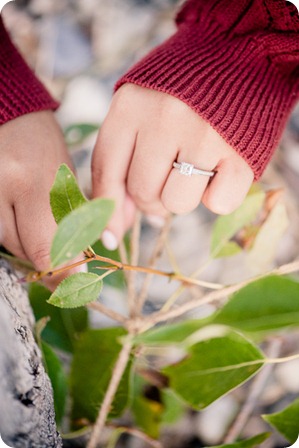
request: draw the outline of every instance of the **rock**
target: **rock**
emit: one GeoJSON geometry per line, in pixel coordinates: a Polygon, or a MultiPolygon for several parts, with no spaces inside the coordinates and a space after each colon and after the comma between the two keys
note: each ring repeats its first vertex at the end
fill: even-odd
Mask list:
{"type": "Polygon", "coordinates": [[[32,331],[34,323],[33,315],[29,304],[27,292],[21,286],[15,274],[9,264],[0,258],[0,304],[1,308],[0,319],[0,434],[5,443],[15,448],[38,448],[61,447],[62,443],[56,428],[52,389],[49,379],[44,369],[40,351],[34,339],[32,331]]]}

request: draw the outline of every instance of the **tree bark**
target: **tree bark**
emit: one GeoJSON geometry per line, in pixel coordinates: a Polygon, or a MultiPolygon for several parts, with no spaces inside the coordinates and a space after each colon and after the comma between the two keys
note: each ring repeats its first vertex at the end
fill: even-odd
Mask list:
{"type": "Polygon", "coordinates": [[[55,419],[52,388],[42,363],[41,353],[33,337],[34,318],[30,306],[26,290],[21,286],[12,268],[7,262],[0,258],[0,433],[3,440],[6,444],[14,448],[35,448],[62,447],[62,442],[56,428],[55,419]]]}

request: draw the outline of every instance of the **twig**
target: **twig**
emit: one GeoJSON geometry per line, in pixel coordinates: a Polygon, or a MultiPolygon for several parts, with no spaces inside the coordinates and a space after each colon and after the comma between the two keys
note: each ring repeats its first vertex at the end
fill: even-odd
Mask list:
{"type": "Polygon", "coordinates": [[[274,270],[255,277],[249,279],[239,283],[211,292],[201,298],[197,298],[183,304],[176,308],[169,311],[163,312],[159,311],[153,314],[144,320],[145,325],[148,329],[148,325],[152,326],[154,324],[181,316],[189,311],[193,310],[202,305],[218,300],[225,298],[253,282],[260,279],[272,274],[279,275],[283,275],[295,272],[299,270],[299,260],[294,261],[296,262],[289,263],[282,266],[274,270]]]}
{"type": "MultiPolygon", "coordinates": [[[[154,268],[158,260],[161,255],[162,250],[168,235],[171,222],[171,214],[166,219],[163,227],[156,242],[153,252],[148,264],[148,268],[154,268]]],[[[144,280],[138,299],[137,304],[137,314],[140,314],[142,310],[148,291],[153,275],[152,273],[148,273],[144,280]]]]}
{"type": "Polygon", "coordinates": [[[267,274],[266,275],[270,274],[277,275],[283,275],[291,273],[293,273],[299,270],[299,260],[295,260],[295,261],[281,266],[273,270],[267,274]]]}
{"type": "Polygon", "coordinates": [[[88,307],[97,311],[118,322],[123,324],[126,323],[126,318],[120,314],[112,310],[99,302],[92,302],[86,305],[88,307]]]}
{"type": "Polygon", "coordinates": [[[89,441],[86,448],[96,448],[98,442],[99,442],[101,435],[103,429],[108,415],[110,411],[112,403],[120,382],[129,360],[132,347],[133,344],[131,338],[128,338],[124,344],[120,352],[112,373],[111,379],[103,401],[96,421],[89,441]]]}
{"type": "Polygon", "coordinates": [[[118,248],[120,259],[123,264],[129,264],[129,262],[127,252],[125,245],[124,240],[122,240],[119,245],[119,248],[118,248]]]}
{"type": "MultiPolygon", "coordinates": [[[[141,223],[141,212],[137,211],[136,214],[132,231],[131,239],[130,244],[130,253],[131,257],[130,262],[131,265],[137,265],[139,258],[139,246],[141,223]]],[[[136,313],[136,270],[131,270],[127,278],[128,282],[128,298],[129,314],[133,317],[136,313]]]]}
{"type": "Polygon", "coordinates": [[[186,286],[184,285],[180,285],[171,295],[167,300],[162,307],[161,306],[160,312],[167,312],[172,306],[176,301],[181,294],[183,293],[186,288],[186,286]]]}
{"type": "Polygon", "coordinates": [[[45,271],[41,272],[32,272],[24,279],[28,282],[34,282],[39,280],[45,277],[51,277],[61,273],[69,270],[77,266],[94,261],[98,261],[106,263],[110,263],[109,269],[112,269],[113,266],[117,267],[119,270],[139,272],[144,273],[153,274],[166,277],[170,280],[175,280],[180,282],[186,285],[194,285],[212,289],[222,289],[223,285],[213,283],[200,280],[172,272],[165,272],[157,269],[153,269],[145,267],[139,266],[135,266],[128,264],[124,264],[121,262],[105,257],[96,254],[95,256],[80,261],[54,270],[45,271]]]}
{"type": "MultiPolygon", "coordinates": [[[[244,404],[242,408],[238,414],[232,425],[229,429],[224,441],[225,444],[233,443],[240,435],[248,419],[252,413],[257,402],[260,396],[264,389],[265,385],[274,366],[274,364],[267,363],[267,364],[257,375],[254,381],[253,381],[251,389],[244,404]]],[[[271,341],[269,347],[269,358],[276,358],[279,354],[281,347],[282,340],[276,338],[271,341]]]]}
{"type": "Polygon", "coordinates": [[[116,425],[108,424],[110,425],[106,425],[111,428],[115,428],[117,430],[122,433],[127,433],[140,439],[144,441],[154,448],[163,448],[161,443],[158,441],[153,439],[143,432],[137,429],[133,428],[125,427],[126,426],[117,427],[116,425]]]}
{"type": "Polygon", "coordinates": [[[175,272],[181,272],[180,267],[176,259],[175,255],[169,242],[170,241],[166,241],[165,243],[165,247],[168,257],[170,264],[175,272]]]}
{"type": "Polygon", "coordinates": [[[73,263],[69,265],[63,266],[54,270],[41,271],[31,272],[25,277],[25,281],[28,282],[35,282],[40,280],[45,277],[52,277],[58,274],[60,274],[69,270],[76,267],[95,260],[95,256],[91,256],[93,257],[86,258],[77,262],[73,263]]]}

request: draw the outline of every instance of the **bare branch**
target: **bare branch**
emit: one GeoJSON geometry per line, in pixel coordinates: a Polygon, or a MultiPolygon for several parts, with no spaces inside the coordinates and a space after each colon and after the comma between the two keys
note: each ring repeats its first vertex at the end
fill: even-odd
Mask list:
{"type": "MultiPolygon", "coordinates": [[[[166,219],[163,227],[157,240],[151,257],[147,266],[152,269],[154,268],[160,256],[162,251],[168,235],[171,222],[171,214],[166,219]]],[[[150,273],[145,277],[138,299],[137,304],[137,313],[140,314],[142,310],[148,291],[153,275],[154,274],[150,273]]]]}
{"type": "Polygon", "coordinates": [[[273,274],[278,275],[284,275],[290,273],[295,272],[299,270],[299,260],[279,267],[271,271],[236,284],[230,286],[224,287],[219,290],[213,291],[209,293],[202,297],[191,300],[181,305],[176,308],[169,311],[163,312],[159,311],[153,314],[146,319],[144,321],[146,328],[160,322],[175,318],[183,315],[189,311],[193,310],[205,304],[213,302],[225,298],[246,286],[247,285],[257,280],[273,274]]]}
{"type": "MultiPolygon", "coordinates": [[[[141,213],[138,211],[136,214],[132,231],[130,248],[131,256],[130,264],[135,266],[138,264],[139,256],[139,248],[140,244],[139,242],[140,238],[141,220],[141,213]]],[[[136,272],[137,271],[133,270],[128,273],[127,279],[128,283],[128,303],[130,316],[136,315],[136,272]]]]}
{"type": "Polygon", "coordinates": [[[122,433],[127,433],[140,439],[144,441],[154,448],[163,448],[161,443],[158,441],[153,439],[143,432],[137,429],[128,427],[122,426],[119,427],[115,425],[109,424],[110,425],[106,425],[111,428],[115,428],[117,430],[122,433]]]}
{"type": "Polygon", "coordinates": [[[112,403],[122,377],[128,363],[132,347],[132,343],[131,339],[127,339],[122,348],[120,352],[112,373],[111,379],[103,401],[96,421],[89,441],[86,448],[96,448],[101,436],[102,431],[105,425],[106,420],[111,408],[112,403]]]}
{"type": "Polygon", "coordinates": [[[93,309],[122,324],[126,323],[126,318],[120,314],[106,307],[106,306],[99,302],[92,302],[88,304],[87,303],[87,307],[91,309],[93,309]]]}

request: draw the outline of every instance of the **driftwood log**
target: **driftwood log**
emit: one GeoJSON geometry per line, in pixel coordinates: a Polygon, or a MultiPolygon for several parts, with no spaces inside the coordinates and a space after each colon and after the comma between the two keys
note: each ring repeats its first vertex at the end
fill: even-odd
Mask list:
{"type": "Polygon", "coordinates": [[[35,448],[62,447],[62,442],[56,428],[51,384],[42,364],[41,354],[33,336],[34,318],[29,304],[27,292],[19,283],[13,269],[7,262],[0,258],[0,433],[3,441],[8,445],[14,448],[35,448]]]}

